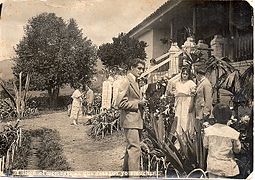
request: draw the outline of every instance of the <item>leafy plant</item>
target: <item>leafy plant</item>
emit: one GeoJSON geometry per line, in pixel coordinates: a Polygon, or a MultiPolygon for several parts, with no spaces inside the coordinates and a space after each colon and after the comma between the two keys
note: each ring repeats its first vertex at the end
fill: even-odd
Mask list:
{"type": "Polygon", "coordinates": [[[120,114],[118,110],[112,109],[110,109],[106,111],[94,116],[93,118],[89,119],[86,125],[92,125],[89,131],[89,135],[94,138],[98,138],[100,137],[104,138],[104,136],[108,134],[112,134],[115,131],[119,131],[120,129],[120,124],[119,126],[120,120],[120,114]]]}
{"type": "Polygon", "coordinates": [[[21,146],[21,142],[22,138],[21,130],[19,124],[19,122],[18,122],[14,125],[8,124],[3,126],[3,130],[4,131],[0,132],[0,151],[1,163],[2,167],[1,168],[5,173],[9,174],[13,167],[17,149],[21,146]]]}
{"type": "Polygon", "coordinates": [[[163,170],[165,176],[167,176],[169,171],[173,170],[173,169],[177,170],[178,174],[184,177],[189,174],[193,170],[199,168],[205,170],[205,151],[203,147],[201,134],[197,132],[193,139],[188,133],[183,132],[183,137],[177,134],[177,141],[180,145],[179,150],[170,138],[166,138],[165,142],[160,142],[156,140],[156,137],[154,132],[150,130],[146,129],[148,132],[148,139],[143,140],[145,141],[150,149],[148,153],[144,152],[143,154],[144,162],[149,159],[150,163],[148,163],[148,169],[153,170],[163,170]],[[160,165],[160,161],[162,161],[161,163],[160,165]]]}
{"type": "Polygon", "coordinates": [[[32,150],[31,143],[31,132],[27,130],[23,130],[22,141],[22,146],[21,146],[17,149],[16,156],[14,160],[14,162],[12,168],[13,170],[16,169],[20,170],[25,169],[27,168],[28,162],[28,157],[31,156],[31,148],[32,150]]]}
{"type": "Polygon", "coordinates": [[[14,97],[7,88],[4,82],[2,80],[1,82],[1,86],[5,92],[6,93],[13,104],[13,109],[15,109],[17,116],[18,120],[19,120],[24,117],[25,107],[26,109],[27,95],[29,86],[30,78],[29,74],[27,74],[25,84],[23,89],[22,82],[22,72],[19,73],[18,88],[17,87],[15,80],[13,80],[13,83],[14,97]]]}
{"type": "Polygon", "coordinates": [[[215,71],[216,82],[214,86],[214,90],[213,93],[216,93],[217,101],[218,104],[220,102],[220,98],[219,89],[224,88],[223,82],[224,84],[225,82],[225,88],[229,89],[230,87],[229,88],[230,83],[232,86],[233,82],[238,82],[236,81],[232,81],[234,80],[233,77],[235,77],[236,73],[238,73],[236,69],[230,64],[231,62],[228,58],[224,57],[222,58],[218,58],[214,56],[211,56],[206,64],[208,73],[213,73],[211,72],[215,71]]]}
{"type": "MultiPolygon", "coordinates": [[[[176,133],[176,128],[177,120],[174,118],[169,118],[164,120],[169,122],[168,123],[170,127],[165,126],[168,130],[165,136],[165,139],[162,143],[157,137],[155,132],[152,128],[149,123],[146,123],[144,135],[143,142],[147,148],[143,148],[142,161],[141,165],[143,170],[153,170],[158,172],[162,171],[165,177],[168,177],[170,172],[172,173],[175,172],[177,176],[186,177],[189,173],[193,174],[193,169],[200,169],[200,175],[204,174],[206,158],[206,152],[203,146],[202,135],[202,129],[195,129],[195,134],[189,134],[189,132],[184,132],[180,135],[176,133]]],[[[147,114],[145,117],[149,117],[147,114]]],[[[146,121],[151,121],[147,119],[146,121]]]]}
{"type": "Polygon", "coordinates": [[[238,98],[242,96],[247,99],[253,99],[253,93],[254,93],[253,91],[254,87],[253,89],[254,73],[254,69],[253,65],[254,64],[250,65],[248,69],[246,69],[246,71],[241,75],[240,80],[240,90],[237,94],[237,96],[238,98]]]}

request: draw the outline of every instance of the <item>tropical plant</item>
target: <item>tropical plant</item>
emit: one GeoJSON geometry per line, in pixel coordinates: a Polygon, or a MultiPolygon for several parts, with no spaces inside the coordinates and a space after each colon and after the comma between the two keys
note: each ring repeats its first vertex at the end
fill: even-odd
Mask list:
{"type": "Polygon", "coordinates": [[[1,166],[0,168],[1,170],[9,173],[9,172],[12,168],[14,162],[14,158],[17,150],[21,145],[21,129],[19,125],[19,122],[17,122],[17,123],[13,125],[9,124],[3,126],[3,130],[4,131],[0,132],[0,158],[1,166]]]}
{"type": "Polygon", "coordinates": [[[201,64],[206,63],[206,59],[204,59],[203,54],[203,52],[202,51],[195,48],[196,49],[194,49],[190,52],[186,51],[188,50],[182,49],[181,48],[182,54],[183,52],[182,59],[183,59],[185,63],[187,63],[189,67],[193,70],[194,70],[195,63],[196,64],[201,64]]]}
{"type": "Polygon", "coordinates": [[[198,168],[196,172],[199,171],[204,175],[205,163],[205,157],[206,153],[203,147],[202,136],[201,128],[195,130],[194,134],[190,134],[189,132],[183,132],[181,135],[176,133],[177,119],[175,118],[173,109],[174,103],[174,96],[167,96],[160,99],[159,102],[157,113],[151,114],[148,109],[144,112],[145,126],[142,136],[143,137],[142,146],[143,151],[142,158],[141,166],[143,170],[153,170],[157,172],[162,172],[165,177],[169,177],[169,174],[174,173],[178,176],[186,177],[189,173],[193,174],[194,169],[198,168]],[[162,115],[164,123],[165,131],[164,141],[160,140],[152,126],[152,119],[156,119],[158,115],[162,115]]]}
{"type": "Polygon", "coordinates": [[[252,100],[253,98],[253,93],[254,93],[253,91],[254,87],[253,89],[254,75],[254,69],[253,64],[249,66],[241,76],[240,79],[240,90],[237,95],[239,96],[243,96],[244,98],[252,100]]]}
{"type": "Polygon", "coordinates": [[[250,119],[248,123],[245,122],[241,120],[242,121],[237,121],[230,125],[233,128],[239,132],[240,132],[240,134],[239,138],[241,142],[241,152],[235,155],[240,172],[239,178],[245,179],[246,178],[252,173],[253,169],[253,112],[250,116],[250,119]]]}
{"type": "Polygon", "coordinates": [[[115,131],[119,131],[120,129],[120,115],[119,110],[111,109],[108,110],[103,112],[97,115],[87,121],[86,125],[92,125],[89,131],[89,135],[94,138],[98,138],[101,137],[103,138],[108,134],[106,133],[111,134],[115,131]]]}
{"type": "Polygon", "coordinates": [[[14,106],[12,104],[10,99],[8,98],[4,98],[6,99],[0,99],[0,122],[4,120],[13,118],[17,116],[14,106]]]}
{"type": "Polygon", "coordinates": [[[172,139],[168,137],[165,138],[165,142],[161,142],[157,140],[156,134],[149,128],[145,128],[149,136],[142,141],[150,148],[146,151],[143,151],[143,158],[142,162],[145,164],[142,164],[144,170],[151,170],[162,171],[165,177],[168,177],[170,172],[176,172],[178,176],[185,177],[195,169],[200,169],[205,170],[206,154],[205,150],[203,147],[201,129],[197,129],[194,135],[191,135],[187,132],[183,132],[183,135],[174,134],[175,131],[172,128],[172,139]],[[179,148],[178,148],[176,144],[179,144],[179,148]]]}
{"type": "Polygon", "coordinates": [[[18,120],[19,120],[24,117],[25,110],[26,106],[27,98],[28,100],[27,96],[30,80],[30,76],[31,75],[27,74],[25,84],[23,88],[22,83],[22,72],[19,73],[18,85],[18,89],[16,83],[16,82],[14,79],[13,82],[14,97],[7,88],[4,82],[2,80],[1,82],[1,86],[12,102],[13,104],[13,106],[16,112],[18,120]]]}
{"type": "MultiPolygon", "coordinates": [[[[227,90],[230,89],[230,84],[232,88],[233,83],[237,83],[237,81],[232,81],[234,76],[238,75],[239,72],[231,65],[231,61],[227,58],[226,57],[220,58],[213,56],[211,56],[206,64],[208,73],[210,73],[211,74],[214,70],[216,79],[213,90],[214,89],[213,93],[216,93],[216,100],[218,104],[220,101],[220,95],[219,91],[222,87],[224,90],[224,85],[227,90]]],[[[232,90],[233,92],[233,89],[232,90]]]]}

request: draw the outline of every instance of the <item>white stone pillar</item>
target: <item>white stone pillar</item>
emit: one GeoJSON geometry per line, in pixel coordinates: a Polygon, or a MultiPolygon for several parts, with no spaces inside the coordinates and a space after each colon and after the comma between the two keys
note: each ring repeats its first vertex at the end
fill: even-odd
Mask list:
{"type": "Polygon", "coordinates": [[[189,53],[190,53],[196,48],[196,44],[193,38],[192,37],[188,37],[184,44],[182,45],[182,49],[189,53]]]}
{"type": "Polygon", "coordinates": [[[105,81],[103,82],[102,89],[102,107],[100,108],[105,109],[110,109],[112,104],[111,99],[112,101],[112,89],[113,79],[114,78],[110,77],[105,81]]]}
{"type": "Polygon", "coordinates": [[[174,42],[173,44],[172,42],[171,48],[169,50],[169,59],[170,57],[169,66],[169,74],[170,78],[173,74],[175,74],[179,73],[179,59],[180,51],[181,51],[179,47],[178,47],[176,42],[174,42]]]}
{"type": "Polygon", "coordinates": [[[210,44],[211,44],[211,48],[213,49],[212,54],[214,56],[218,58],[220,58],[224,57],[225,51],[224,47],[225,41],[225,39],[220,35],[215,35],[213,40],[212,40],[210,44]]]}

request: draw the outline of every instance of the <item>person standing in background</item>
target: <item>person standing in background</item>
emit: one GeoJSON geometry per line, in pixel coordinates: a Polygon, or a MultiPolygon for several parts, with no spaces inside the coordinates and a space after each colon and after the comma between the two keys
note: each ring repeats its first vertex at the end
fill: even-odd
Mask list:
{"type": "Polygon", "coordinates": [[[145,66],[145,62],[138,58],[134,58],[130,67],[127,76],[123,80],[119,87],[119,92],[116,101],[117,108],[121,110],[120,117],[120,122],[122,129],[123,127],[127,143],[125,156],[124,158],[123,171],[140,171],[140,158],[141,154],[140,139],[140,134],[143,127],[142,110],[146,103],[146,100],[143,100],[139,87],[138,82],[138,77],[143,73],[145,66]]]}
{"type": "Polygon", "coordinates": [[[212,108],[213,99],[212,94],[212,85],[210,81],[205,77],[206,71],[206,66],[202,65],[196,65],[195,68],[195,73],[197,81],[198,81],[197,86],[196,94],[194,99],[195,105],[194,103],[196,124],[201,124],[209,118],[211,114],[212,108]]]}
{"type": "Polygon", "coordinates": [[[85,95],[87,108],[86,106],[86,113],[84,114],[92,115],[93,110],[94,96],[94,92],[90,89],[88,85],[86,85],[85,88],[85,95]]]}

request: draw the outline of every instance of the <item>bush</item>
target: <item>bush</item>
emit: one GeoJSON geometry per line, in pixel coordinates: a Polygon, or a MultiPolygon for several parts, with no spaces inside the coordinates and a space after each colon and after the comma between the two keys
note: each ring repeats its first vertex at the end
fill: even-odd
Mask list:
{"type": "MultiPolygon", "coordinates": [[[[42,110],[46,110],[50,109],[50,98],[46,96],[42,96],[44,97],[33,97],[28,100],[29,104],[30,103],[34,101],[36,103],[34,103],[37,108],[42,111],[42,110]]],[[[66,110],[68,105],[71,104],[72,100],[71,96],[59,96],[57,100],[57,109],[60,110],[66,110]]]]}

